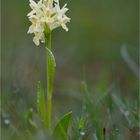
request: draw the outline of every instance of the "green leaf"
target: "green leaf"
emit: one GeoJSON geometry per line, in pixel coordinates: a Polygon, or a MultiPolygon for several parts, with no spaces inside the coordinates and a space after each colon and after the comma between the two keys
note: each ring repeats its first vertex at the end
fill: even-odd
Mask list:
{"type": "Polygon", "coordinates": [[[53,66],[56,67],[55,57],[54,56],[52,52],[49,48],[46,47],[46,49],[48,52],[49,56],[51,59],[53,66]]]}
{"type": "Polygon", "coordinates": [[[47,61],[47,65],[48,69],[47,76],[48,80],[47,78],[47,83],[48,93],[52,93],[53,89],[53,84],[55,69],[56,65],[55,58],[52,52],[49,48],[46,47],[46,49],[48,53],[47,58],[48,56],[47,61]]]}
{"type": "Polygon", "coordinates": [[[38,94],[37,98],[38,110],[42,120],[45,121],[45,102],[44,91],[40,81],[38,83],[38,94]]]}
{"type": "Polygon", "coordinates": [[[53,85],[55,70],[56,62],[55,64],[55,59],[52,52],[51,51],[49,46],[48,44],[48,49],[46,46],[47,56],[47,102],[46,111],[47,109],[46,115],[47,113],[46,120],[46,126],[48,130],[49,132],[51,128],[51,109],[52,99],[53,85]]]}
{"type": "Polygon", "coordinates": [[[70,113],[65,114],[59,121],[56,126],[54,130],[53,137],[54,135],[54,140],[69,140],[67,133],[67,131],[69,124],[70,121],[72,116],[72,112],[68,112],[70,113]]]}

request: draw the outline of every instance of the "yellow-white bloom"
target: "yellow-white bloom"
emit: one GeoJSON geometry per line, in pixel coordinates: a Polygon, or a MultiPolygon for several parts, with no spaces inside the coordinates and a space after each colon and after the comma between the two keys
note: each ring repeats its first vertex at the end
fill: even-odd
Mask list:
{"type": "Polygon", "coordinates": [[[32,10],[28,15],[27,15],[32,24],[29,28],[28,33],[32,34],[33,32],[35,36],[34,36],[33,40],[34,42],[37,46],[40,44],[40,40],[41,42],[45,42],[44,29],[45,25],[47,25],[48,26],[50,30],[52,30],[58,27],[63,26],[61,27],[67,31],[68,31],[68,29],[66,25],[66,23],[70,21],[70,17],[69,19],[65,14],[68,10],[68,8],[66,8],[66,4],[61,8],[60,9],[59,0],[41,0],[36,3],[36,2],[32,0],[28,0],[30,1],[30,6],[32,10]]]}

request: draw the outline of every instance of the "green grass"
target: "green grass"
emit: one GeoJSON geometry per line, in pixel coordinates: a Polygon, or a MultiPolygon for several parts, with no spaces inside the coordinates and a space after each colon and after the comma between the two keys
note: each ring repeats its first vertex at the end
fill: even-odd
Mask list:
{"type": "MultiPolygon", "coordinates": [[[[139,123],[140,115],[138,109],[138,99],[132,100],[130,105],[130,99],[124,97],[116,84],[113,84],[106,92],[101,95],[96,95],[96,93],[92,94],[89,87],[84,80],[82,83],[81,90],[82,94],[82,98],[80,100],[82,106],[79,107],[79,112],[77,116],[77,113],[73,114],[72,121],[71,120],[68,128],[67,139],[74,140],[95,140],[93,139],[102,140],[138,140],[139,134],[139,123]]],[[[21,114],[15,111],[18,114],[12,114],[15,112],[9,112],[7,115],[8,109],[2,108],[1,116],[2,130],[2,140],[20,140],[25,139],[33,140],[31,139],[39,140],[43,140],[48,137],[46,131],[45,127],[43,125],[42,121],[39,116],[36,109],[31,109],[27,108],[26,114],[21,114]],[[9,120],[9,123],[6,123],[6,119],[9,120]],[[8,133],[8,135],[5,134],[8,133]]],[[[6,108],[10,108],[10,100],[6,108]]],[[[50,140],[53,138],[47,138],[50,140]]],[[[59,129],[56,130],[59,131],[59,129]]]]}

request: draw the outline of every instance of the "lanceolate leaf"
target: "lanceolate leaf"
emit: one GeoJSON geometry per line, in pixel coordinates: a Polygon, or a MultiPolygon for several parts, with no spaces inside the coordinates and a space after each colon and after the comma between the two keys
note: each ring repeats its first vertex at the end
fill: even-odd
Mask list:
{"type": "Polygon", "coordinates": [[[42,86],[39,80],[38,85],[38,94],[37,98],[38,110],[41,117],[44,122],[45,119],[45,102],[44,91],[42,86]]]}
{"type": "Polygon", "coordinates": [[[48,69],[47,78],[48,78],[47,83],[48,93],[46,94],[52,93],[53,87],[53,83],[55,70],[56,64],[54,56],[50,49],[46,47],[47,53],[48,53],[47,58],[47,65],[48,69]]]}
{"type": "Polygon", "coordinates": [[[68,128],[69,124],[70,121],[72,116],[72,112],[68,112],[70,113],[65,114],[59,121],[56,126],[54,130],[53,137],[54,135],[54,140],[69,140],[67,133],[68,128]]]}
{"type": "Polygon", "coordinates": [[[56,67],[55,57],[54,56],[51,50],[46,47],[46,51],[47,50],[52,62],[54,67],[56,67]]]}

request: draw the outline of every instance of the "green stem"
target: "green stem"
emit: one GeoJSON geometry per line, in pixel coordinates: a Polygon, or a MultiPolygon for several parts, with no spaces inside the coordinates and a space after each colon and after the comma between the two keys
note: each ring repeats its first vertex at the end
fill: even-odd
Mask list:
{"type": "MultiPolygon", "coordinates": [[[[47,69],[46,67],[47,73],[47,96],[46,103],[47,101],[46,106],[46,126],[50,134],[51,128],[51,119],[52,105],[52,87],[51,89],[52,85],[50,85],[54,83],[52,83],[51,70],[51,64],[48,54],[47,50],[46,53],[46,59],[47,65],[46,63],[47,69]]],[[[47,33],[46,40],[46,46],[50,51],[51,49],[51,31],[47,33]]]]}

